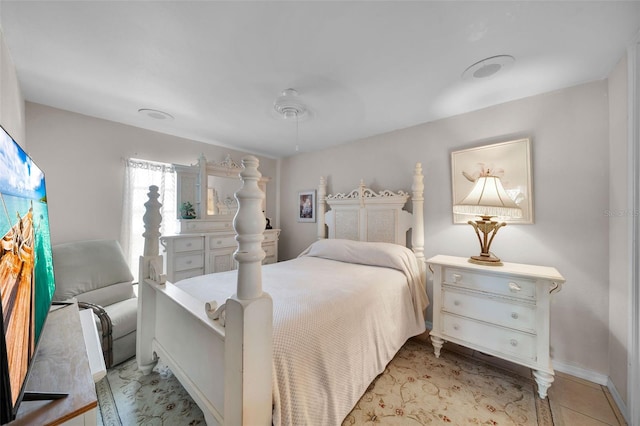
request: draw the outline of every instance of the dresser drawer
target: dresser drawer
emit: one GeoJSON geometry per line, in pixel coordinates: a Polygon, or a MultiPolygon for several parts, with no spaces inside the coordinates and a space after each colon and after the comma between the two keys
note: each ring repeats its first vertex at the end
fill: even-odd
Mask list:
{"type": "Polygon", "coordinates": [[[492,325],[445,313],[442,316],[442,332],[445,339],[449,336],[456,339],[471,343],[484,348],[491,348],[491,354],[496,352],[525,360],[535,361],[536,357],[536,336],[492,325]]]}
{"type": "Polygon", "coordinates": [[[177,253],[186,251],[199,250],[204,249],[204,239],[201,237],[191,237],[187,238],[176,238],[173,242],[174,251],[177,253]]]}
{"type": "Polygon", "coordinates": [[[505,277],[497,275],[487,275],[474,271],[464,270],[453,268],[445,268],[445,275],[443,284],[465,288],[508,296],[531,300],[535,300],[536,296],[536,290],[535,281],[529,279],[517,277],[505,277]]]}
{"type": "Polygon", "coordinates": [[[197,276],[203,275],[204,273],[204,268],[200,268],[196,269],[192,269],[184,271],[176,272],[174,275],[174,282],[177,282],[181,280],[197,276]]]}
{"type": "Polygon", "coordinates": [[[224,235],[226,236],[215,237],[213,236],[209,238],[209,248],[214,249],[230,247],[237,247],[237,242],[234,235],[224,235]]]}
{"type": "Polygon", "coordinates": [[[176,272],[191,269],[204,267],[204,256],[201,252],[197,254],[187,255],[180,255],[175,257],[174,262],[174,269],[176,272]]]}
{"type": "Polygon", "coordinates": [[[497,298],[491,298],[486,296],[443,289],[442,295],[443,299],[442,308],[443,311],[508,327],[534,334],[536,325],[535,316],[536,312],[535,305],[527,305],[506,301],[502,301],[497,298]]]}

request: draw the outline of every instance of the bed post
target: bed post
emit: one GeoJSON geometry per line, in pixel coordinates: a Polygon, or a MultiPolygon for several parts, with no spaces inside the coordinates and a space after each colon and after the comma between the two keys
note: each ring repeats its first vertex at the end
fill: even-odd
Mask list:
{"type": "Polygon", "coordinates": [[[411,188],[412,192],[412,206],[413,214],[412,237],[412,249],[414,252],[418,261],[423,281],[426,285],[426,275],[424,249],[424,218],[423,205],[424,199],[423,195],[424,189],[422,169],[421,163],[416,163],[414,172],[413,183],[411,188]]]}
{"type": "Polygon", "coordinates": [[[143,219],[145,231],[142,235],[145,239],[143,255],[139,259],[138,294],[138,307],[136,337],[136,358],[139,369],[145,374],[149,374],[157,362],[153,352],[152,345],[156,312],[155,291],[150,285],[163,283],[162,274],[163,261],[159,253],[160,224],[162,219],[160,212],[161,203],[158,201],[159,195],[157,186],[153,185],[149,187],[148,196],[149,200],[144,204],[146,209],[143,219]]]}
{"type": "Polygon", "coordinates": [[[261,245],[266,222],[261,206],[265,196],[258,186],[258,181],[261,175],[258,169],[259,160],[254,155],[242,158],[243,169],[240,174],[242,181],[242,188],[234,194],[238,202],[238,209],[233,222],[239,247],[233,256],[238,263],[237,293],[226,300],[225,351],[224,396],[224,423],[230,425],[272,425],[272,367],[273,313],[271,297],[262,291],[262,275],[261,263],[265,256],[261,245]]]}
{"type": "Polygon", "coordinates": [[[318,240],[322,239],[326,239],[325,218],[325,214],[326,206],[325,202],[326,196],[326,182],[325,178],[321,175],[320,182],[318,187],[317,200],[317,232],[318,240]]]}

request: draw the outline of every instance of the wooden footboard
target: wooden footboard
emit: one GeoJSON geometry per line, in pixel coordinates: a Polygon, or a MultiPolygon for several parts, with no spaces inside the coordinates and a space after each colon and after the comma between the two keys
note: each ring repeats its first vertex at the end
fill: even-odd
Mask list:
{"type": "Polygon", "coordinates": [[[224,351],[225,329],[219,323],[208,318],[201,302],[170,283],[160,285],[150,280],[144,280],[139,283],[139,309],[137,362],[140,369],[146,374],[151,371],[159,357],[171,370],[204,413],[208,425],[222,424],[224,409],[224,351]]]}
{"type": "Polygon", "coordinates": [[[167,364],[205,414],[207,424],[250,425],[270,425],[272,414],[272,300],[262,289],[261,263],[265,256],[261,246],[266,221],[261,209],[264,194],[257,185],[260,178],[257,158],[250,156],[243,158],[242,187],[236,194],[239,209],[233,221],[239,248],[233,255],[238,264],[237,292],[225,302],[226,320],[224,326],[220,321],[209,318],[203,302],[195,299],[170,283],[165,284],[162,272],[162,258],[159,254],[160,220],[157,187],[151,187],[144,217],[145,229],[145,248],[140,260],[137,337],[137,363],[143,372],[149,373],[159,357],[167,364]]]}

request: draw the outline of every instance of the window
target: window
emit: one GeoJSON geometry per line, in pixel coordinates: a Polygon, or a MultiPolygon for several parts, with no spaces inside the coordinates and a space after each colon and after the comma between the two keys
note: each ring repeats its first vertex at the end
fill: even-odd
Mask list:
{"type": "Polygon", "coordinates": [[[162,235],[175,234],[177,221],[172,219],[177,218],[176,203],[176,175],[174,167],[170,164],[149,161],[137,159],[128,159],[124,162],[126,170],[124,184],[123,212],[121,234],[121,244],[135,281],[138,279],[138,272],[139,256],[143,255],[144,241],[142,235],[144,231],[143,216],[145,212],[144,204],[148,199],[149,186],[154,185],[158,186],[160,195],[159,201],[162,205],[160,212],[163,218],[160,230],[162,235]]]}

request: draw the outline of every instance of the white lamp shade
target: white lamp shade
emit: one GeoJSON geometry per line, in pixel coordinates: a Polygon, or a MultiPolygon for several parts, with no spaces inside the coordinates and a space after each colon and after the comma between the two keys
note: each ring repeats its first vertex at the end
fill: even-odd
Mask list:
{"type": "Polygon", "coordinates": [[[522,211],[512,199],[507,194],[499,178],[495,176],[481,176],[477,180],[471,192],[460,202],[453,206],[453,212],[459,214],[483,216],[495,216],[515,218],[522,218],[522,211]]]}

